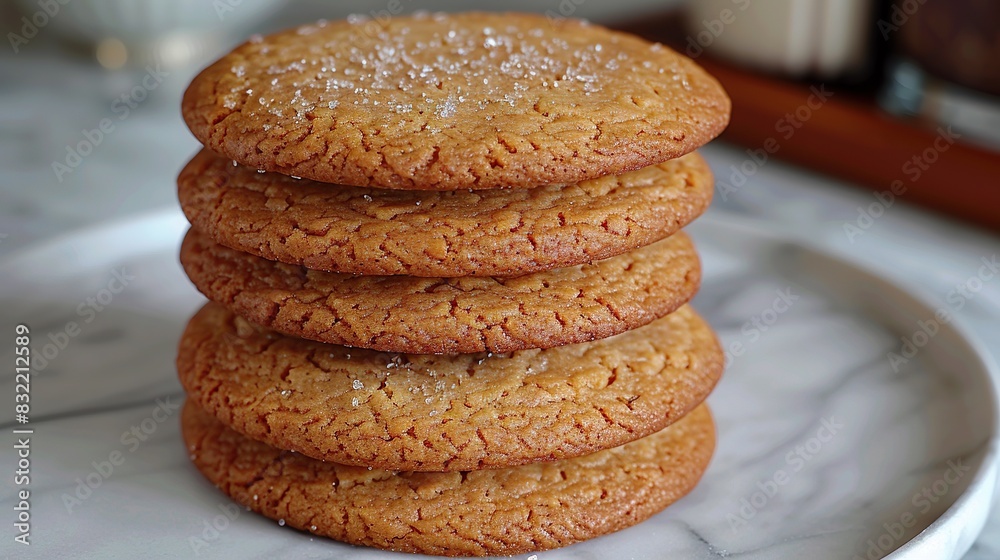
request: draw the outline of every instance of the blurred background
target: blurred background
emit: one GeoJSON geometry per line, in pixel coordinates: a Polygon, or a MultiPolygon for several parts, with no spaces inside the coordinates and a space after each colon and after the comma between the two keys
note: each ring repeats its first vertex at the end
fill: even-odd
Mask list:
{"type": "MultiPolygon", "coordinates": [[[[821,220],[833,222],[853,245],[893,206],[918,206],[965,224],[1000,231],[1000,70],[994,62],[1000,53],[1000,3],[982,0],[626,0],[512,0],[503,9],[545,12],[550,17],[582,17],[668,43],[704,65],[723,82],[734,101],[733,121],[723,140],[740,147],[735,161],[717,165],[719,205],[768,205],[759,174],[773,159],[788,162],[812,173],[779,203],[785,220],[815,221],[824,192],[818,189],[832,177],[868,191],[867,203],[821,220]]],[[[310,20],[364,14],[377,19],[415,10],[491,9],[489,3],[436,0],[317,1],[295,0],[19,0],[2,4],[0,15],[8,44],[0,56],[0,192],[4,233],[17,232],[19,244],[65,229],[174,203],[170,180],[196,146],[178,117],[179,96],[194,72],[253,32],[264,33],[310,20]]]]}
{"type": "MultiPolygon", "coordinates": [[[[1000,68],[994,63],[1000,53],[1000,3],[985,0],[619,0],[511,0],[503,9],[541,11],[552,17],[583,17],[668,43],[703,64],[723,82],[734,101],[733,122],[723,139],[740,150],[725,152],[733,162],[710,158],[717,166],[718,204],[779,210],[782,221],[828,222],[854,246],[894,206],[918,206],[959,223],[1000,231],[1000,68]],[[759,186],[773,159],[795,164],[796,185],[777,201],[766,197],[774,185],[759,186]],[[822,202],[828,185],[863,188],[861,210],[852,202],[839,214],[822,202]]],[[[178,116],[179,96],[194,72],[253,32],[264,33],[310,20],[364,14],[377,19],[415,10],[491,9],[489,3],[436,0],[317,1],[292,0],[17,0],[0,5],[0,16],[8,45],[0,53],[0,203],[1,233],[18,235],[0,246],[0,253],[57,231],[173,204],[172,177],[197,147],[178,116]]]]}
{"type": "MultiPolygon", "coordinates": [[[[179,117],[180,94],[197,71],[253,33],[265,33],[316,19],[361,14],[378,19],[418,10],[501,9],[545,12],[551,18],[580,17],[662,41],[697,60],[723,83],[733,100],[732,124],[722,138],[701,150],[717,175],[713,214],[727,212],[762,221],[787,235],[850,257],[940,300],[1000,250],[1000,64],[1000,2],[991,0],[508,0],[501,3],[449,0],[14,0],[0,3],[5,45],[0,48],[0,259],[31,248],[33,243],[177,205],[174,180],[181,167],[200,148],[179,117]]],[[[980,286],[958,316],[1000,355],[1000,276],[980,286]]],[[[973,551],[976,559],[996,558],[1000,550],[1000,514],[996,513],[973,551]]]]}

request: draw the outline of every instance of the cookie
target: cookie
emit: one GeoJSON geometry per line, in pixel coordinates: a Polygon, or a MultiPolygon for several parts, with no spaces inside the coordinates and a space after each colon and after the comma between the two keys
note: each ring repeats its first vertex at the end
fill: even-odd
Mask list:
{"type": "Polygon", "coordinates": [[[188,87],[182,102],[183,117],[194,136],[208,148],[249,167],[331,183],[397,189],[447,190],[527,187],[574,182],[638,169],[689,153],[718,135],[729,121],[730,102],[719,83],[689,59],[661,45],[574,19],[557,20],[530,14],[466,13],[400,16],[379,22],[357,17],[342,21],[323,21],[248,41],[201,72],[188,87]]]}
{"type": "Polygon", "coordinates": [[[705,161],[696,154],[616,177],[606,177],[567,186],[551,186],[525,190],[434,192],[400,191],[334,186],[272,174],[260,174],[203,150],[185,167],[178,179],[180,204],[191,223],[221,244],[271,260],[303,265],[314,270],[371,275],[404,275],[428,277],[513,276],[608,258],[668,237],[705,211],[712,198],[712,175],[705,161]]]}
{"type": "Polygon", "coordinates": [[[408,355],[347,348],[284,336],[251,324],[217,304],[209,303],[193,317],[181,339],[177,364],[180,380],[190,398],[236,431],[250,437],[321,460],[390,470],[447,471],[504,467],[579,456],[623,444],[658,431],[691,411],[711,392],[723,369],[723,355],[711,328],[687,306],[648,325],[608,339],[544,350],[526,350],[510,354],[408,355]]]}
{"type": "Polygon", "coordinates": [[[700,406],[670,428],[626,445],[578,458],[499,470],[446,473],[391,472],[318,461],[257,442],[231,430],[188,400],[182,412],[182,432],[194,464],[208,480],[239,503],[287,526],[349,543],[405,552],[452,556],[511,555],[560,547],[609,533],[640,523],[687,494],[706,470],[715,446],[714,426],[707,406],[700,406]]]}
{"type": "Polygon", "coordinates": [[[251,321],[286,334],[323,342],[391,352],[437,353],[509,352],[532,348],[547,348],[605,338],[644,325],[677,309],[693,297],[700,283],[700,264],[692,242],[683,232],[649,246],[591,264],[550,270],[513,278],[424,278],[404,276],[360,276],[313,271],[297,266],[273,262],[219,245],[196,230],[189,231],[181,247],[181,262],[189,278],[203,294],[251,321]]]}

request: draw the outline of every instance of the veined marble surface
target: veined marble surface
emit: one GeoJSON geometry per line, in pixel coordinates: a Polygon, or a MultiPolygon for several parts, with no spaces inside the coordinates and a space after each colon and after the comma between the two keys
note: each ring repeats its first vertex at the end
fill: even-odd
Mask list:
{"type": "MultiPolygon", "coordinates": [[[[919,360],[905,366],[909,375],[894,375],[883,355],[897,340],[876,323],[865,322],[820,298],[803,298],[751,343],[742,326],[773,303],[776,277],[721,254],[706,263],[708,273],[699,305],[728,343],[744,342],[747,353],[737,357],[715,396],[722,440],[708,479],[682,505],[687,527],[667,516],[595,544],[595,557],[611,557],[623,547],[687,542],[686,557],[776,557],[836,549],[840,542],[864,543],[865,524],[874,519],[899,519],[907,510],[881,511],[874,504],[909,504],[911,489],[944,478],[948,459],[975,452],[977,418],[963,415],[964,394],[946,376],[922,374],[928,363],[919,360]],[[827,417],[844,415],[842,438],[833,438],[774,499],[735,529],[727,521],[760,480],[790,465],[783,455],[816,436],[827,417]],[[916,453],[925,435],[938,460],[889,480],[885,475],[916,453]],[[740,467],[742,445],[761,446],[754,471],[740,467]],[[883,489],[867,503],[863,515],[855,515],[847,497],[883,489]],[[860,469],[836,468],[839,457],[860,453],[860,469]],[[957,424],[964,429],[945,434],[918,428],[957,424]],[[892,422],[917,410],[925,421],[897,424],[892,422]],[[779,397],[789,405],[762,407],[753,404],[779,397]],[[720,500],[733,507],[725,512],[706,508],[720,500]],[[850,410],[878,411],[853,419],[850,410]],[[770,546],[742,556],[756,544],[770,546]]],[[[38,432],[33,449],[33,540],[40,545],[27,557],[5,537],[0,543],[0,556],[51,558],[193,557],[188,538],[200,535],[205,520],[228,512],[228,502],[190,469],[180,444],[172,405],[182,398],[170,367],[181,323],[199,303],[192,289],[183,283],[174,261],[161,252],[131,264],[141,274],[90,322],[85,297],[101,295],[120,264],[114,256],[118,241],[106,239],[108,251],[61,254],[47,271],[27,268],[3,279],[11,284],[0,288],[2,333],[19,321],[31,324],[37,336],[58,331],[73,319],[81,330],[47,368],[37,373],[32,413],[38,432]],[[125,460],[69,514],[62,498],[118,451],[125,460]],[[139,435],[123,436],[134,425],[139,435]]],[[[57,59],[58,47],[39,41],[18,55],[0,54],[0,93],[0,259],[60,233],[176,205],[172,179],[197,147],[178,116],[179,95],[194,69],[169,70],[158,88],[121,119],[113,100],[136,85],[145,73],[101,75],[83,60],[57,59]],[[105,117],[116,126],[75,169],[58,180],[50,164],[66,159],[66,146],[77,143],[105,117]]],[[[877,202],[871,193],[777,162],[768,162],[734,192],[719,193],[713,207],[765,221],[797,237],[863,261],[886,275],[922,289],[967,323],[993,352],[1000,351],[1000,277],[980,278],[980,268],[1000,251],[1000,237],[937,218],[898,201],[853,238],[845,233],[844,224],[858,225],[858,208],[877,202]]],[[[237,552],[264,557],[332,557],[330,544],[283,530],[269,542],[258,535],[276,529],[269,520],[242,513],[200,552],[204,558],[237,552]],[[283,549],[295,539],[295,556],[283,549]]],[[[965,560],[1000,559],[1000,511],[995,511],[965,560]]],[[[717,144],[703,150],[721,181],[731,184],[731,168],[747,159],[742,150],[717,144]]],[[[4,474],[0,511],[13,512],[12,480],[4,474]]],[[[13,473],[13,454],[4,452],[0,469],[13,473]]],[[[11,405],[0,409],[0,422],[11,422],[11,405]]],[[[10,356],[12,339],[0,348],[0,356],[10,356]]],[[[13,445],[5,432],[3,447],[13,445]]]]}

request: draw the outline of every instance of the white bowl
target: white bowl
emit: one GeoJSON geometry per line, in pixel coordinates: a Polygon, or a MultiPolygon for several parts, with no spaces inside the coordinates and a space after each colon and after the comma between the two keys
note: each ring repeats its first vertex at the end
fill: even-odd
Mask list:
{"type": "Polygon", "coordinates": [[[38,28],[39,33],[53,33],[74,42],[95,45],[108,41],[117,41],[127,49],[129,63],[142,65],[152,58],[167,64],[181,63],[209,45],[217,43],[230,34],[237,34],[275,12],[287,0],[52,0],[47,12],[36,0],[15,0],[25,17],[38,28]]]}

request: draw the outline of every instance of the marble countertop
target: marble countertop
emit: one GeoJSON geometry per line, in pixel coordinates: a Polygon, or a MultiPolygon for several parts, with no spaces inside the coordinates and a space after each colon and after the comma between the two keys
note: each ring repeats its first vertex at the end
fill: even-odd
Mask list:
{"type": "MultiPolygon", "coordinates": [[[[40,42],[16,56],[4,49],[0,58],[0,138],[0,258],[14,254],[32,244],[79,228],[106,223],[177,204],[172,185],[179,168],[199,148],[178,117],[179,96],[195,69],[166,69],[155,73],[156,88],[126,113],[114,102],[143,79],[147,72],[103,73],[81,58],[66,57],[58,45],[40,42]],[[68,146],[75,146],[102,123],[107,118],[112,126],[77,165],[59,173],[53,169],[53,161],[66,162],[68,146]]],[[[904,199],[890,205],[875,219],[859,222],[859,210],[878,202],[872,192],[772,160],[764,165],[741,186],[718,193],[712,210],[725,210],[767,222],[837,253],[849,254],[888,276],[918,287],[942,302],[983,263],[1000,253],[1000,236],[968,227],[909,206],[904,199]]],[[[958,314],[1000,358],[1000,282],[1000,278],[982,283],[958,314]]],[[[721,180],[731,184],[732,166],[739,166],[747,157],[743,150],[717,142],[702,151],[721,180]]],[[[967,560],[1000,559],[1000,508],[995,508],[987,527],[967,556],[967,560]]],[[[110,408],[124,403],[103,403],[110,408]]]]}

